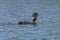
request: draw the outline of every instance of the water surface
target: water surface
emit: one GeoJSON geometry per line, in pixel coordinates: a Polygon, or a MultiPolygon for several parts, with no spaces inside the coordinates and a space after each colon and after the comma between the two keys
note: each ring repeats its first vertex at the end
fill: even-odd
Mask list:
{"type": "Polygon", "coordinates": [[[0,40],[60,40],[60,0],[0,0],[0,40]],[[32,24],[26,25],[18,25],[17,23],[20,21],[26,21],[24,20],[33,21],[31,19],[31,15],[35,12],[39,13],[39,17],[37,19],[38,23],[37,21],[37,25],[30,25],[32,24]]]}

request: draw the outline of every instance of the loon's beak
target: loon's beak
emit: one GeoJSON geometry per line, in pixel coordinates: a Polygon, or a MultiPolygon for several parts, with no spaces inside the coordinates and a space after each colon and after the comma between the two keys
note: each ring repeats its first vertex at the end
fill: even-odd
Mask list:
{"type": "Polygon", "coordinates": [[[39,13],[38,16],[40,15],[39,13]]]}

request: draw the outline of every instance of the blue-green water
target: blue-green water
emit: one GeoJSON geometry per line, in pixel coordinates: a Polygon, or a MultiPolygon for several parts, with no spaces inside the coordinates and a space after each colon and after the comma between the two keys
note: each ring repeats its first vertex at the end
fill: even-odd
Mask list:
{"type": "Polygon", "coordinates": [[[0,0],[0,40],[60,40],[60,0],[0,0]],[[31,21],[31,17],[32,13],[35,13],[33,12],[38,12],[39,14],[37,25],[20,25],[16,24],[20,21],[22,21],[26,20],[31,21]]]}

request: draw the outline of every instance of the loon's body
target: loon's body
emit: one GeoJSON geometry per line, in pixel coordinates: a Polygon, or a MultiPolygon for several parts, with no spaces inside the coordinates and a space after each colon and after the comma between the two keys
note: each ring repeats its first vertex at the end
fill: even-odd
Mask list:
{"type": "Polygon", "coordinates": [[[17,24],[36,24],[36,19],[37,21],[38,12],[37,14],[36,12],[32,14],[32,21],[21,21],[17,24]]]}
{"type": "Polygon", "coordinates": [[[37,24],[35,22],[29,21],[22,21],[17,24],[37,24]]]}

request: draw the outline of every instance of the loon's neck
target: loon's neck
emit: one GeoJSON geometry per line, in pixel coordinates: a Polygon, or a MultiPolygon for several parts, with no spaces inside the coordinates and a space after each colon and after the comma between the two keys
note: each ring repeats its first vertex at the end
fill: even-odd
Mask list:
{"type": "Polygon", "coordinates": [[[37,20],[37,18],[36,17],[32,17],[33,22],[36,22],[37,20]]]}

